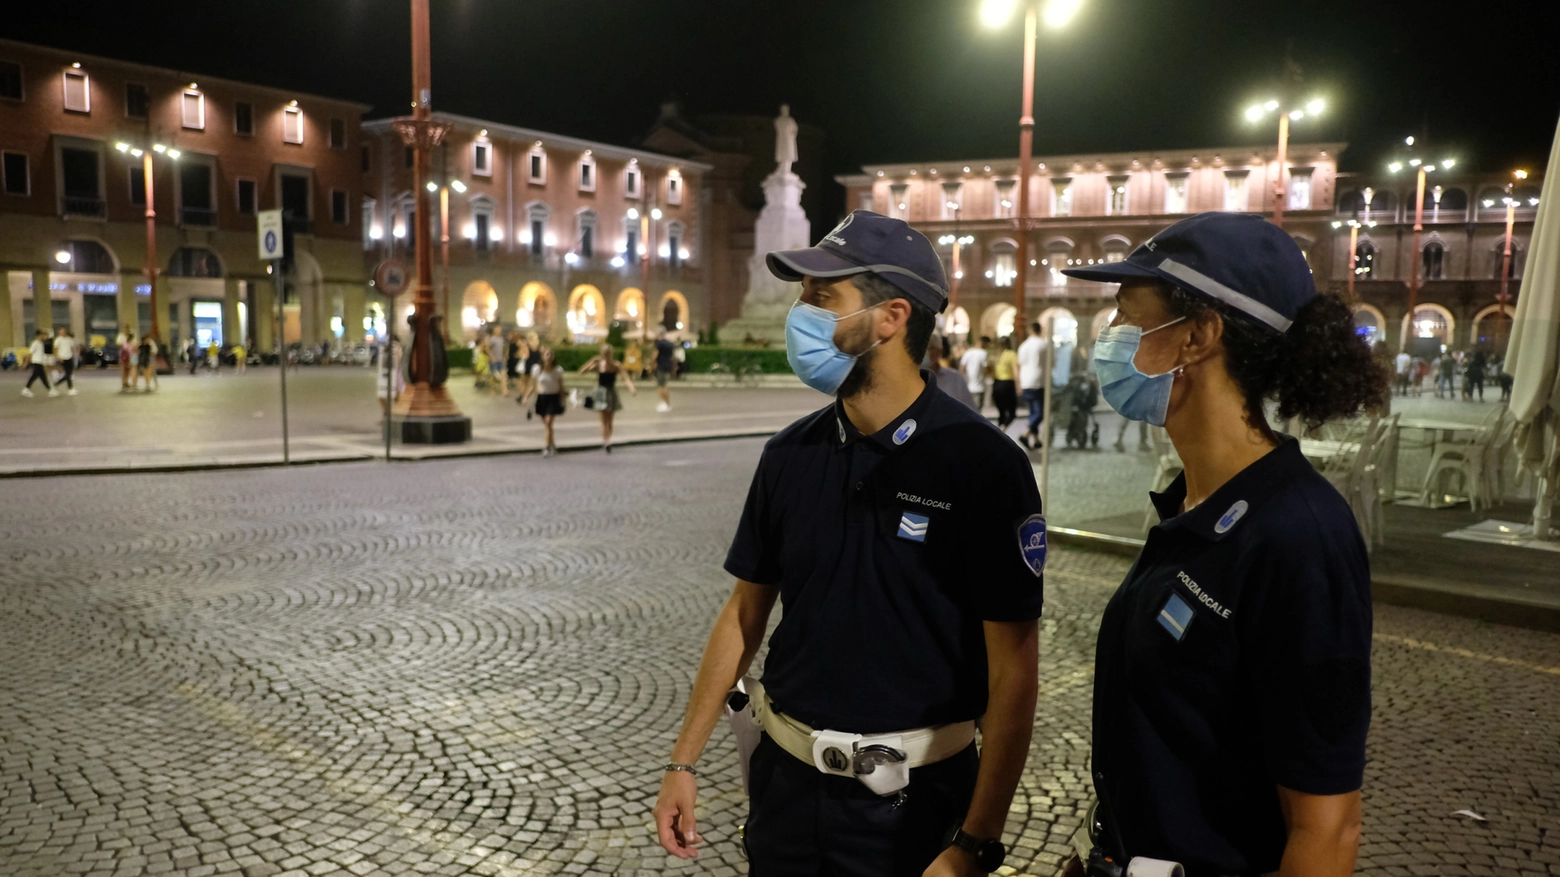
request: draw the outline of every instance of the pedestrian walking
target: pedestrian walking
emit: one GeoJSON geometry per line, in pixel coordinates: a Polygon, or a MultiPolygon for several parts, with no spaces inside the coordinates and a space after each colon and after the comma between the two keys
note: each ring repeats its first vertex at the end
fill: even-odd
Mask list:
{"type": "Polygon", "coordinates": [[[667,330],[663,327],[658,329],[654,344],[655,356],[655,378],[659,400],[656,411],[666,413],[671,411],[669,382],[672,378],[676,365],[675,354],[678,346],[667,337],[667,330]]]}
{"type": "MultiPolygon", "coordinates": [[[[1278,419],[1298,418],[1308,429],[1382,403],[1390,378],[1357,336],[1350,307],[1338,295],[1319,295],[1303,254],[1290,236],[1258,215],[1209,212],[1157,232],[1124,261],[1062,272],[1086,280],[1119,283],[1117,314],[1094,348],[1094,363],[1106,401],[1124,417],[1164,426],[1185,468],[1165,493],[1150,495],[1161,520],[1149,533],[1146,548],[1103,612],[1096,652],[1092,725],[1093,782],[1099,798],[1090,860],[1135,873],[1171,874],[1167,862],[1181,863],[1188,875],[1298,874],[1333,877],[1352,874],[1358,846],[1366,734],[1370,721],[1371,594],[1368,552],[1347,502],[1303,456],[1298,442],[1271,429],[1264,405],[1276,401],[1278,419]]],[[[1063,873],[1081,876],[1084,865],[1075,858],[1063,873]]]]}
{"type": "Polygon", "coordinates": [[[183,354],[188,367],[188,373],[192,376],[196,374],[200,360],[198,342],[192,337],[184,347],[183,354]]]}
{"type": "Polygon", "coordinates": [[[1454,389],[1454,380],[1457,364],[1455,358],[1449,353],[1444,353],[1437,358],[1433,367],[1436,375],[1436,398],[1455,398],[1454,389]]]}
{"type": "Polygon", "coordinates": [[[53,343],[53,353],[56,363],[60,366],[62,377],[55,383],[56,388],[62,382],[67,389],[66,396],[78,396],[73,380],[73,376],[79,364],[80,345],[71,333],[64,327],[59,327],[53,343]]]}
{"type": "Polygon", "coordinates": [[[724,568],[738,580],[710,636],[653,813],[661,845],[679,859],[697,856],[697,761],[724,707],[734,709],[750,804],[744,842],[755,875],[952,875],[997,871],[1006,855],[1000,839],[1028,752],[1036,698],[1046,530],[1031,464],[1009,439],[919,371],[937,315],[947,304],[947,282],[933,244],[902,221],[857,209],[815,248],[768,254],[767,265],[782,280],[802,282],[802,295],[787,315],[787,353],[804,384],[835,397],[832,404],[792,424],[765,445],[724,568]],[[761,680],[742,679],[761,644],[777,598],[784,612],[769,646],[761,680]],[[981,719],[983,748],[975,747],[975,720],[981,719]]]}
{"type": "Polygon", "coordinates": [[[1405,350],[1398,353],[1395,358],[1395,372],[1397,389],[1400,396],[1408,396],[1411,378],[1411,369],[1413,357],[1405,350]]]}
{"type": "Polygon", "coordinates": [[[221,348],[217,341],[213,339],[208,345],[206,351],[206,360],[208,368],[214,372],[218,372],[220,368],[220,362],[221,348]]]}
{"type": "Polygon", "coordinates": [[[234,358],[235,372],[240,375],[245,373],[247,366],[247,349],[244,343],[238,343],[232,347],[231,352],[234,358]]]}
{"type": "Polygon", "coordinates": [[[1020,442],[1028,449],[1038,449],[1042,442],[1038,429],[1045,416],[1043,383],[1044,377],[1043,361],[1048,345],[1042,334],[1041,324],[1037,321],[1029,324],[1029,335],[1019,347],[1017,353],[1019,365],[1019,390],[1028,407],[1028,419],[1025,432],[1020,435],[1020,442]]]}
{"type": "Polygon", "coordinates": [[[973,410],[977,410],[973,397],[968,389],[964,375],[953,365],[951,343],[945,334],[934,333],[930,338],[923,365],[935,378],[941,390],[950,397],[968,406],[973,410]]]}
{"type": "Polygon", "coordinates": [[[1476,391],[1479,403],[1483,401],[1483,392],[1488,360],[1484,350],[1476,349],[1469,360],[1465,377],[1464,397],[1471,402],[1476,391]]]}
{"type": "Polygon", "coordinates": [[[991,340],[989,336],[981,336],[978,341],[978,345],[970,348],[964,352],[959,361],[959,366],[965,377],[967,390],[970,393],[975,411],[983,411],[986,398],[985,381],[991,370],[988,350],[991,340]]]}
{"type": "Polygon", "coordinates": [[[509,391],[507,363],[507,345],[500,325],[493,324],[485,341],[489,365],[489,372],[492,386],[499,394],[507,396],[509,391]]]}
{"type": "Polygon", "coordinates": [[[993,379],[992,392],[993,403],[998,413],[997,425],[1004,430],[1016,420],[1017,401],[1016,377],[1018,369],[1018,359],[1013,347],[1011,335],[998,338],[999,353],[995,364],[992,368],[993,379]]]}
{"type": "Polygon", "coordinates": [[[592,372],[597,375],[597,385],[587,400],[587,406],[595,409],[600,416],[604,452],[611,453],[613,425],[615,413],[623,408],[616,384],[617,379],[621,376],[632,394],[637,395],[637,390],[631,378],[615,358],[612,346],[604,343],[600,347],[599,353],[586,362],[580,369],[581,374],[592,372]]]}
{"type": "Polygon", "coordinates": [[[131,391],[135,390],[137,346],[135,333],[127,329],[119,337],[119,363],[121,375],[121,392],[131,391]]]}
{"type": "Polygon", "coordinates": [[[535,394],[535,413],[541,420],[544,427],[544,457],[556,456],[557,451],[554,428],[555,418],[566,411],[563,393],[564,371],[557,363],[555,354],[550,348],[540,351],[540,361],[535,367],[522,404],[527,403],[530,395],[535,394]]]}
{"type": "Polygon", "coordinates": [[[506,377],[513,382],[517,398],[524,395],[524,380],[519,371],[523,360],[523,343],[519,331],[511,331],[505,335],[505,353],[504,360],[506,377]]]}
{"type": "Polygon", "coordinates": [[[155,358],[160,349],[156,340],[149,335],[142,335],[138,344],[136,358],[138,373],[145,383],[144,392],[152,392],[156,387],[155,358]]]}
{"type": "Polygon", "coordinates": [[[21,392],[24,397],[34,397],[31,386],[37,381],[42,381],[43,387],[50,397],[56,397],[60,394],[51,384],[47,372],[48,368],[54,364],[53,343],[45,329],[38,329],[26,355],[27,363],[30,367],[30,376],[21,392]]]}

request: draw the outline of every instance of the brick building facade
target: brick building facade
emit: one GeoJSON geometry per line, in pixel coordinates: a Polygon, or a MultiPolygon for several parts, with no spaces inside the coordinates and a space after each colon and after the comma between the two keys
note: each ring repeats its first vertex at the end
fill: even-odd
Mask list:
{"type": "Polygon", "coordinates": [[[276,347],[277,310],[267,266],[257,260],[255,212],[283,207],[299,218],[296,273],[280,315],[286,339],[314,343],[328,336],[351,338],[364,315],[366,279],[359,240],[358,135],[364,105],[0,39],[0,271],[0,346],[24,345],[34,327],[69,326],[79,338],[113,338],[119,326],[152,327],[153,295],[140,270],[146,263],[145,194],[140,151],[152,150],[160,335],[174,345],[194,337],[270,351],[276,347]]]}

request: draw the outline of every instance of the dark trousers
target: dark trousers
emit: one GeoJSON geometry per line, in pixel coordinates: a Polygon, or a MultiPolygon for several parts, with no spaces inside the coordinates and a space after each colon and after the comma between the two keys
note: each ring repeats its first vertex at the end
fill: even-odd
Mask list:
{"type": "Polygon", "coordinates": [[[993,403],[998,413],[998,425],[1004,428],[1011,424],[1016,418],[1017,402],[1015,382],[1010,380],[994,380],[992,388],[993,403]]]}
{"type": "Polygon", "coordinates": [[[1038,436],[1038,427],[1044,417],[1044,388],[1023,389],[1022,395],[1028,406],[1028,419],[1027,432],[1038,436]]]}
{"type": "Polygon", "coordinates": [[[41,380],[45,390],[52,389],[46,373],[46,367],[34,362],[31,366],[31,374],[25,387],[30,389],[34,382],[41,380]]]}
{"type": "Polygon", "coordinates": [[[60,382],[65,384],[69,389],[74,389],[73,378],[73,373],[75,369],[75,359],[64,360],[60,363],[63,370],[63,376],[60,382]]]}
{"type": "Polygon", "coordinates": [[[950,827],[963,820],[973,793],[979,761],[975,744],[950,759],[913,770],[903,801],[895,807],[895,796],[877,796],[855,779],[823,774],[784,751],[765,735],[753,756],[750,768],[751,808],[745,831],[752,877],[869,877],[873,875],[918,877],[943,850],[943,837],[950,827]]]}

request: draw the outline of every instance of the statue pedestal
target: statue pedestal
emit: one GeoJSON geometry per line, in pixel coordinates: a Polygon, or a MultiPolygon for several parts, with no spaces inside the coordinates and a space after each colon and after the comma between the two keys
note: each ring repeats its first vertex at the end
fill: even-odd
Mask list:
{"type": "Polygon", "coordinates": [[[770,341],[770,346],[784,346],[784,317],[801,292],[801,284],[780,280],[769,271],[765,259],[768,253],[780,250],[799,249],[810,246],[810,224],[799,200],[805,185],[795,173],[778,169],[764,180],[765,205],[755,225],[754,253],[749,262],[749,286],[743,302],[742,315],[721,327],[722,344],[739,347],[747,338],[770,341]]]}

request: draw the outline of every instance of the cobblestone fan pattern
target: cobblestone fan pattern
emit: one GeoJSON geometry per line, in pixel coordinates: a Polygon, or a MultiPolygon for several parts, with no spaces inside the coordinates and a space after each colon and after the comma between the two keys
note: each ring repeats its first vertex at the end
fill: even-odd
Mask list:
{"type": "MultiPolygon", "coordinates": [[[[0,521],[4,555],[0,607],[0,874],[16,877],[71,875],[665,874],[746,872],[734,835],[745,810],[731,739],[722,729],[702,762],[704,856],[688,865],[658,849],[648,814],[708,627],[731,582],[719,569],[761,442],[744,440],[588,454],[269,470],[9,482],[0,521]]],[[[1378,613],[1376,700],[1361,871],[1370,874],[1560,874],[1560,637],[1383,607],[1378,613]]],[[[1049,574],[1035,745],[1008,824],[1012,873],[1053,875],[1089,794],[1086,763],[1093,638],[1101,607],[1127,566],[1118,558],[1056,550],[1049,574]]]]}

